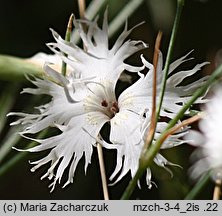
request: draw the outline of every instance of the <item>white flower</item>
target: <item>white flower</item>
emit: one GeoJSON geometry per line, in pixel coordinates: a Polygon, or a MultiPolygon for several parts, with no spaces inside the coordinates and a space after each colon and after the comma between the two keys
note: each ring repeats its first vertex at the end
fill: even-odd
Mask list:
{"type": "MultiPolygon", "coordinates": [[[[11,113],[8,115],[17,115],[22,117],[11,125],[22,124],[25,128],[20,134],[26,138],[34,140],[41,145],[23,151],[36,152],[51,149],[51,151],[45,158],[31,163],[35,165],[31,170],[34,171],[41,166],[51,161],[51,165],[47,172],[42,178],[47,177],[54,180],[51,185],[53,190],[57,181],[60,183],[65,169],[69,169],[68,179],[64,186],[73,182],[74,173],[79,161],[84,155],[85,159],[85,170],[90,162],[93,148],[99,141],[106,149],[117,149],[117,160],[116,167],[110,178],[112,180],[118,181],[129,172],[134,176],[138,167],[140,154],[146,138],[150,120],[150,113],[152,106],[152,80],[153,66],[142,57],[143,67],[135,67],[125,64],[124,60],[131,55],[142,48],[147,47],[142,41],[124,41],[132,30],[125,29],[111,49],[108,48],[107,18],[105,14],[102,30],[97,26],[96,21],[92,22],[86,21],[76,21],[75,23],[86,48],[86,52],[71,42],[66,42],[56,33],[52,30],[56,43],[50,43],[49,46],[55,53],[73,69],[66,77],[57,72],[46,64],[44,68],[46,75],[44,79],[34,78],[31,82],[37,87],[24,89],[23,92],[33,94],[46,94],[52,97],[50,102],[37,108],[38,114],[11,113]],[[116,98],[115,91],[117,81],[124,70],[137,72],[140,77],[138,81],[122,92],[118,99],[116,98]],[[28,134],[35,134],[49,127],[55,127],[61,130],[61,134],[44,139],[33,139],[25,136],[28,134]],[[106,122],[110,123],[110,130],[109,139],[111,143],[106,143],[100,135],[101,129],[106,122]],[[82,22],[88,24],[88,31],[86,34],[82,29],[82,22]],[[138,73],[145,67],[149,70],[146,75],[138,73]],[[67,58],[63,53],[64,53],[68,54],[67,58]]],[[[187,60],[187,55],[170,64],[170,76],[167,81],[167,85],[161,113],[162,117],[172,118],[189,98],[191,97],[194,90],[198,88],[204,83],[206,78],[200,79],[193,84],[177,86],[186,78],[194,74],[203,67],[206,63],[199,64],[190,70],[172,73],[178,66],[187,60]]],[[[171,147],[184,143],[180,138],[186,133],[185,128],[179,133],[170,137],[163,145],[162,149],[171,147]]],[[[163,63],[162,56],[160,53],[157,71],[158,75],[157,88],[157,95],[159,96],[161,83],[163,78],[162,63],[163,63]]],[[[161,154],[157,154],[154,161],[157,165],[165,168],[165,165],[172,165],[161,154]]],[[[156,140],[166,126],[167,122],[158,122],[155,137],[156,140]]],[[[149,167],[147,170],[147,185],[151,188],[151,172],[149,167]]],[[[204,102],[203,98],[199,98],[198,104],[204,102]]]]}
{"type": "MultiPolygon", "coordinates": [[[[46,64],[44,68],[46,75],[43,79],[35,78],[31,81],[37,88],[25,88],[22,93],[27,93],[37,95],[45,94],[51,96],[51,101],[44,105],[37,107],[37,114],[32,114],[13,112],[8,114],[22,117],[10,125],[22,124],[24,128],[20,134],[26,138],[34,140],[41,144],[35,147],[24,151],[36,152],[48,149],[53,149],[45,158],[31,163],[36,165],[31,169],[34,171],[41,166],[51,161],[51,166],[42,178],[47,177],[54,180],[51,186],[53,190],[57,181],[61,181],[65,169],[70,165],[68,179],[64,186],[73,181],[74,172],[80,159],[85,155],[85,170],[90,162],[93,148],[96,143],[96,139],[101,128],[118,110],[114,93],[115,85],[121,74],[125,69],[132,72],[137,72],[144,67],[134,67],[123,62],[127,58],[137,51],[147,46],[141,41],[124,41],[133,29],[127,31],[127,25],[110,51],[108,47],[107,16],[105,15],[102,30],[97,26],[96,21],[92,22],[87,22],[88,27],[87,34],[83,32],[81,22],[86,22],[80,20],[75,22],[87,51],[82,50],[71,42],[66,42],[60,38],[58,34],[52,31],[57,43],[52,43],[48,45],[55,53],[73,69],[66,77],[57,72],[46,64]],[[26,136],[26,134],[35,134],[49,127],[55,127],[61,129],[61,134],[45,139],[33,139],[26,136]],[[55,174],[54,173],[55,167],[58,167],[55,174]],[[69,55],[65,58],[64,52],[69,55]],[[62,52],[57,52],[58,48],[62,52]]],[[[54,57],[46,60],[54,61],[54,57]]]]}
{"type": "Polygon", "coordinates": [[[195,158],[196,162],[193,166],[192,165],[190,174],[193,179],[199,178],[201,176],[207,171],[211,170],[212,177],[215,181],[218,179],[222,180],[222,138],[220,133],[222,132],[221,126],[222,118],[222,88],[220,87],[214,90],[214,94],[210,100],[205,106],[204,111],[204,117],[200,120],[199,125],[200,132],[192,130],[186,136],[186,140],[191,144],[198,147],[194,152],[192,156],[193,161],[195,158]]]}
{"type": "MultiPolygon", "coordinates": [[[[47,162],[52,161],[51,166],[48,171],[43,177],[53,178],[55,166],[59,163],[52,186],[54,187],[57,180],[60,182],[63,173],[67,166],[71,163],[68,180],[65,185],[73,181],[74,172],[80,158],[85,154],[85,170],[90,162],[92,151],[92,146],[100,141],[105,148],[117,149],[117,162],[116,167],[110,179],[111,181],[117,176],[116,182],[130,171],[133,177],[137,169],[141,150],[144,144],[149,123],[151,105],[152,81],[153,66],[142,57],[142,60],[149,70],[146,76],[139,74],[141,76],[139,80],[121,93],[117,101],[115,94],[115,84],[108,80],[100,80],[101,83],[89,82],[82,91],[84,92],[81,101],[70,102],[66,96],[75,97],[75,85],[69,86],[69,81],[74,79],[68,75],[67,79],[46,65],[45,70],[50,74],[53,79],[60,83],[59,85],[49,80],[36,79],[32,81],[37,87],[37,89],[25,89],[24,92],[35,94],[48,94],[52,96],[52,100],[49,104],[39,107],[41,113],[36,115],[26,114],[20,114],[26,117],[15,122],[25,124],[25,130],[20,134],[32,133],[36,133],[44,129],[49,126],[58,127],[62,132],[61,134],[47,139],[39,140],[33,139],[41,144],[33,148],[26,150],[31,152],[40,151],[53,148],[47,157],[32,163],[37,165],[31,170],[35,170],[47,162]],[[111,128],[109,137],[111,144],[105,142],[102,138],[97,138],[102,127],[106,122],[110,122],[111,128]],[[60,86],[61,84],[65,87],[66,91],[60,86]]],[[[182,104],[178,105],[177,103],[184,103],[187,99],[184,94],[188,86],[176,87],[188,74],[192,74],[199,70],[202,64],[187,72],[172,75],[168,81],[171,85],[166,91],[163,109],[161,115],[171,118],[178,110],[182,104]],[[180,74],[180,79],[175,78],[180,74]],[[181,91],[174,90],[180,89],[181,91]]],[[[184,142],[179,139],[186,132],[182,132],[169,138],[161,148],[169,148],[184,142]]],[[[154,160],[156,164],[162,167],[171,163],[158,153],[154,160]]],[[[158,122],[155,140],[168,123],[163,122],[158,122]]],[[[185,56],[173,63],[170,67],[170,72],[185,61],[185,56]]],[[[160,55],[159,61],[158,74],[160,77],[158,84],[158,93],[161,80],[162,68],[161,70],[162,58],[160,55]]],[[[147,184],[151,188],[151,172],[149,168],[147,170],[147,184]]],[[[196,87],[188,88],[194,90],[198,85],[196,87]]]]}

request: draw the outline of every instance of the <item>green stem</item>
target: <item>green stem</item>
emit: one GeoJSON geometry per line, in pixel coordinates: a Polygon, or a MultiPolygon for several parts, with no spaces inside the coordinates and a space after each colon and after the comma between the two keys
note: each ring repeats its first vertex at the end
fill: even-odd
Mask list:
{"type": "Polygon", "coordinates": [[[205,186],[206,186],[210,179],[210,172],[209,172],[203,176],[195,185],[192,189],[187,195],[184,199],[187,200],[191,200],[195,198],[200,192],[201,191],[202,191],[205,186]]]}
{"type": "Polygon", "coordinates": [[[109,37],[112,37],[117,31],[126,21],[126,19],[132,15],[138,7],[142,4],[144,0],[131,0],[118,14],[112,21],[109,26],[109,37]]]}
{"type": "Polygon", "coordinates": [[[90,20],[92,20],[98,12],[101,7],[108,1],[106,0],[94,0],[94,2],[93,0],[87,8],[85,12],[85,17],[90,20]]]}
{"type": "Polygon", "coordinates": [[[161,88],[160,98],[157,110],[156,117],[157,121],[156,122],[158,121],[162,105],[165,91],[168,74],[171,61],[174,48],[175,44],[176,37],[178,30],[179,25],[182,12],[182,11],[184,4],[184,0],[177,0],[177,5],[176,16],[174,22],[171,36],[168,49],[165,66],[164,68],[164,72],[163,77],[161,88]]]}
{"type": "Polygon", "coordinates": [[[138,181],[142,176],[144,172],[144,169],[138,169],[135,175],[129,183],[128,186],[124,192],[121,198],[121,200],[125,200],[129,199],[132,193],[138,182],[138,181]]]}
{"type": "MultiPolygon", "coordinates": [[[[163,79],[161,87],[160,100],[157,108],[156,117],[156,121],[157,123],[159,117],[164,95],[169,68],[175,43],[176,35],[177,33],[180,20],[184,3],[184,0],[177,0],[177,5],[176,16],[174,21],[173,28],[171,36],[169,45],[168,50],[164,71],[163,79]]],[[[147,145],[151,147],[148,149],[148,153],[142,154],[139,165],[139,168],[136,174],[132,180],[132,182],[137,182],[140,176],[138,173],[143,173],[150,164],[157,153],[158,153],[160,146],[152,145],[147,145]],[[148,163],[147,160],[147,154],[149,158],[151,156],[152,160],[148,158],[148,163]]],[[[130,182],[121,199],[128,199],[131,195],[136,185],[136,184],[130,182]]]]}
{"type": "MultiPolygon", "coordinates": [[[[154,137],[155,132],[158,120],[159,120],[161,110],[166,87],[167,79],[169,71],[170,63],[171,63],[172,55],[174,49],[176,37],[178,30],[179,25],[183,7],[184,3],[184,0],[178,0],[176,14],[174,22],[171,36],[168,49],[165,66],[164,67],[164,71],[163,78],[161,86],[160,96],[159,103],[157,107],[156,114],[156,121],[154,127],[154,132],[151,138],[147,144],[147,146],[150,146],[154,137]]],[[[144,152],[142,152],[141,156],[141,160],[143,160],[144,152]]]]}
{"type": "MultiPolygon", "coordinates": [[[[72,28],[72,24],[74,16],[73,14],[72,14],[69,19],[69,20],[66,31],[65,37],[65,41],[69,42],[71,38],[72,28]]],[[[62,68],[61,71],[64,76],[66,76],[67,66],[67,65],[63,60],[62,64],[62,68]]],[[[67,58],[67,54],[63,54],[66,56],[67,58]]]]}
{"type": "Polygon", "coordinates": [[[175,118],[170,121],[166,129],[167,130],[174,126],[182,116],[183,118],[184,114],[189,108],[197,99],[199,97],[203,95],[211,85],[218,81],[222,74],[222,63],[212,74],[206,82],[202,87],[195,91],[192,97],[182,108],[175,117],[175,118]]]}

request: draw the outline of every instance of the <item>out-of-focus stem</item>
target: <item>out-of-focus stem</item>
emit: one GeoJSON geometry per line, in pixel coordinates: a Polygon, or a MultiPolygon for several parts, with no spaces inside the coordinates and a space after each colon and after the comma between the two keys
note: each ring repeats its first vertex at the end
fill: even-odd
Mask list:
{"type": "Polygon", "coordinates": [[[206,186],[210,179],[210,172],[207,173],[196,183],[192,189],[186,196],[184,199],[187,200],[191,200],[195,198],[203,189],[206,186]]]}
{"type": "Polygon", "coordinates": [[[78,0],[79,12],[79,13],[81,19],[84,17],[85,13],[86,6],[85,1],[86,0],[78,0]]]}
{"type": "Polygon", "coordinates": [[[104,196],[104,200],[109,200],[109,196],[107,184],[106,173],[105,168],[103,155],[102,148],[101,144],[97,143],[97,149],[99,162],[100,168],[101,177],[102,181],[103,192],[104,196]]]}
{"type": "Polygon", "coordinates": [[[222,182],[219,178],[217,181],[216,179],[214,190],[213,196],[213,200],[219,200],[221,195],[221,190],[222,182]]]}

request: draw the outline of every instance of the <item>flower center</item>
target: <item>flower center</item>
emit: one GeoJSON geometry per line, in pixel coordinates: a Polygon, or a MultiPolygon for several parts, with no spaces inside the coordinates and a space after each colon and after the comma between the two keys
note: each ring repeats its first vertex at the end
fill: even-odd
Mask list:
{"type": "Polygon", "coordinates": [[[101,103],[102,106],[104,107],[108,107],[108,104],[106,100],[103,100],[101,103]]]}
{"type": "Polygon", "coordinates": [[[102,100],[101,105],[102,106],[106,108],[106,112],[110,118],[114,117],[116,113],[120,112],[119,111],[118,103],[116,101],[108,102],[106,100],[102,100]]]}

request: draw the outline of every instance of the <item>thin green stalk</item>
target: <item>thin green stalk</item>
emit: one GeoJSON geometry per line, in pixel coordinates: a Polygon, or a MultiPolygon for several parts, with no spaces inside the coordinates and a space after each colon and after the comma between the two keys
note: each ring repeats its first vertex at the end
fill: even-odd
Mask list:
{"type": "Polygon", "coordinates": [[[138,177],[140,177],[143,172],[150,166],[154,158],[159,151],[163,141],[168,133],[168,130],[174,126],[178,121],[180,119],[184,116],[184,114],[197,99],[205,93],[210,86],[218,81],[218,80],[222,75],[222,63],[212,74],[205,84],[199,89],[195,91],[195,92],[192,97],[182,108],[179,112],[175,117],[175,118],[170,121],[167,127],[161,135],[159,139],[154,143],[156,144],[151,145],[147,152],[143,158],[143,160],[140,160],[140,164],[136,174],[134,178],[133,178],[125,191],[121,199],[128,199],[132,193],[136,185],[132,183],[131,182],[136,182],[138,181],[138,177]]]}
{"type": "Polygon", "coordinates": [[[165,91],[168,74],[171,61],[174,48],[175,44],[176,37],[178,30],[179,25],[182,12],[184,4],[184,0],[177,0],[177,5],[176,16],[174,22],[171,36],[168,49],[165,65],[164,70],[162,85],[161,86],[161,90],[159,103],[157,109],[157,110],[156,116],[157,122],[159,117],[162,105],[165,91]]]}
{"type": "Polygon", "coordinates": [[[91,2],[87,8],[85,12],[85,17],[90,20],[92,20],[98,12],[103,5],[108,1],[106,0],[95,0],[91,2]]]}
{"type": "MultiPolygon", "coordinates": [[[[17,155],[15,156],[11,159],[1,166],[0,167],[0,176],[4,174],[19,161],[26,156],[29,152],[25,151],[27,152],[21,152],[17,155]]],[[[42,138],[46,135],[48,131],[46,130],[45,130],[41,132],[37,138],[37,139],[41,139],[42,138]]],[[[30,145],[27,145],[27,149],[35,146],[37,142],[33,141],[28,144],[30,145]]]]}
{"type": "MultiPolygon", "coordinates": [[[[72,29],[72,25],[74,17],[74,16],[72,13],[69,19],[66,31],[65,37],[65,41],[69,42],[71,38],[72,29]]],[[[66,75],[66,70],[67,72],[66,67],[67,69],[67,65],[63,60],[62,64],[62,68],[61,71],[64,76],[66,75]]],[[[64,55],[67,56],[67,54],[64,55]]]]}
{"type": "MultiPolygon", "coordinates": [[[[160,96],[159,103],[156,110],[156,119],[155,124],[153,128],[153,132],[152,136],[150,136],[152,139],[149,139],[147,144],[146,145],[146,146],[150,146],[152,142],[154,136],[157,124],[159,118],[162,105],[165,91],[168,74],[173,52],[175,44],[176,37],[178,30],[179,25],[183,7],[184,5],[184,0],[178,0],[176,14],[174,22],[171,36],[168,49],[165,66],[164,67],[164,71],[163,78],[161,86],[160,96]]],[[[143,157],[144,155],[145,154],[140,155],[143,157]]],[[[143,159],[142,157],[141,159],[143,159]]]]}
{"type": "MultiPolygon", "coordinates": [[[[174,48],[176,36],[178,29],[182,12],[182,11],[184,4],[184,0],[177,0],[177,7],[176,14],[174,22],[171,36],[169,44],[168,50],[164,71],[163,79],[161,87],[160,100],[157,108],[156,115],[156,123],[157,123],[162,105],[166,84],[169,68],[172,57],[172,53],[174,48]]],[[[148,149],[148,153],[146,152],[142,154],[142,158],[140,159],[139,168],[137,172],[140,173],[145,171],[145,170],[150,164],[157,153],[158,153],[160,146],[155,148],[153,146],[155,145],[150,145],[152,141],[152,139],[149,144],[147,145],[151,147],[148,149]],[[148,159],[149,162],[147,164],[147,156],[151,156],[152,160],[150,159],[151,160],[148,159]],[[149,153],[151,154],[149,155],[147,154],[149,153]]],[[[136,175],[132,180],[132,182],[130,182],[121,199],[128,199],[132,193],[136,185],[135,182],[139,181],[137,180],[139,179],[133,179],[142,175],[136,174],[136,175]]]]}
{"type": "Polygon", "coordinates": [[[196,198],[196,197],[203,189],[207,184],[209,182],[210,178],[210,172],[209,172],[203,176],[195,185],[192,189],[186,196],[184,199],[187,200],[191,200],[195,198],[196,198]]]}
{"type": "MultiPolygon", "coordinates": [[[[18,89],[18,85],[16,83],[15,85],[12,89],[11,85],[10,87],[5,89],[0,101],[1,106],[0,113],[0,133],[2,133],[2,131],[5,125],[7,118],[6,116],[9,112],[14,102],[15,96],[15,94],[18,89]]],[[[3,140],[3,144],[0,147],[0,163],[1,163],[3,159],[11,149],[12,146],[19,140],[19,136],[16,134],[17,130],[16,128],[11,128],[7,134],[5,139],[6,141],[3,140]]]]}
{"type": "Polygon", "coordinates": [[[170,121],[166,129],[167,130],[174,126],[178,121],[180,119],[184,116],[184,114],[196,100],[196,99],[204,94],[210,86],[219,80],[219,79],[222,75],[222,63],[212,74],[206,82],[202,87],[195,91],[192,97],[182,108],[175,117],[175,118],[170,121]]]}
{"type": "Polygon", "coordinates": [[[126,21],[126,19],[132,15],[138,7],[142,4],[144,0],[131,0],[118,14],[112,21],[109,26],[109,37],[112,37],[117,31],[126,21]]]}
{"type": "Polygon", "coordinates": [[[129,199],[131,195],[134,190],[134,189],[137,185],[138,181],[142,176],[144,172],[144,169],[139,168],[136,173],[135,175],[129,183],[121,198],[121,200],[127,200],[129,199]]]}

